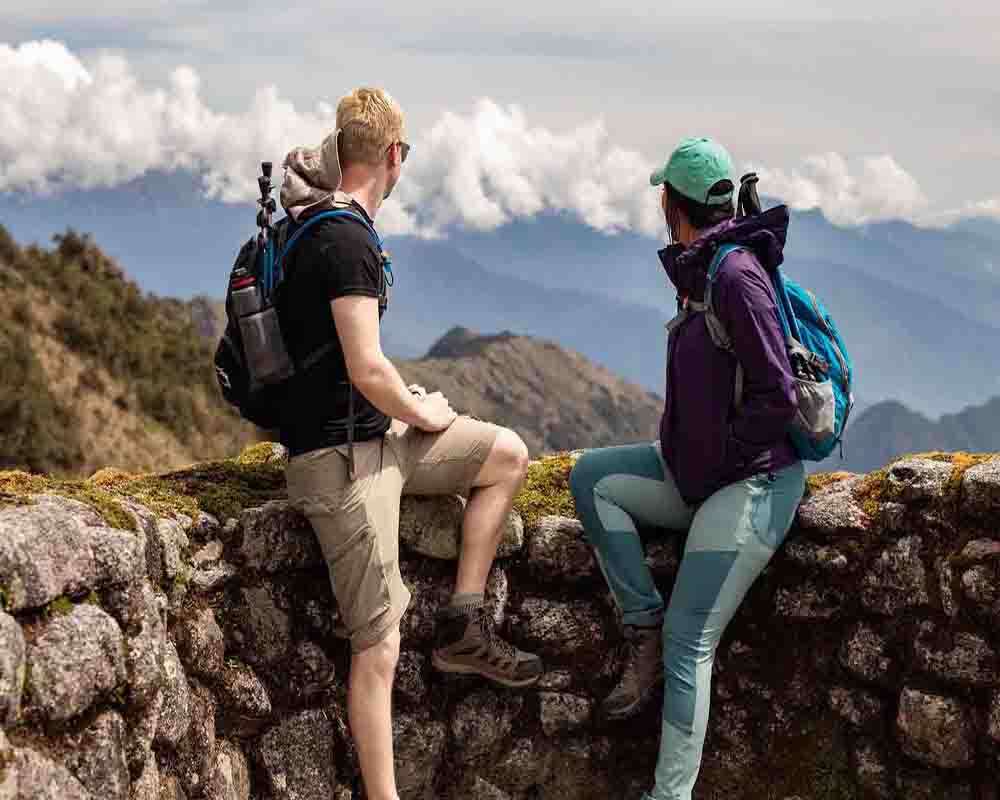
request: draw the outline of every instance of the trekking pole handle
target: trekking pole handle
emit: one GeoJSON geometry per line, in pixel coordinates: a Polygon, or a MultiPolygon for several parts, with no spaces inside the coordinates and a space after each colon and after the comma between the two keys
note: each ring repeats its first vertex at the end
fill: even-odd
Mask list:
{"type": "Polygon", "coordinates": [[[741,185],[739,191],[738,212],[740,216],[755,216],[763,212],[757,191],[756,185],[759,179],[756,173],[751,172],[742,176],[740,180],[741,185]]]}

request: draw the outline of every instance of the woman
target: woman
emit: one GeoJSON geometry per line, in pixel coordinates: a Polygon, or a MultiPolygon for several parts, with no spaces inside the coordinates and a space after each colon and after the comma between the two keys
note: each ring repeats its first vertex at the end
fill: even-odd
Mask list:
{"type": "Polygon", "coordinates": [[[684,139],[663,167],[651,176],[653,186],[663,185],[662,206],[673,244],[658,254],[677,292],[682,314],[669,337],[665,405],[658,442],[590,451],[578,461],[571,476],[572,492],[588,538],[622,615],[628,651],[621,680],[601,706],[607,718],[624,718],[636,713],[665,677],[662,729],[655,784],[646,800],[690,800],[700,766],[709,713],[712,667],[719,640],[743,598],[787,534],[804,491],[805,471],[785,432],[795,413],[793,377],[779,322],[774,291],[767,272],[780,263],[789,218],[782,206],[755,217],[734,218],[731,158],[722,146],[708,139],[684,139]],[[637,524],[689,531],[685,551],[667,609],[655,586],[637,532],[637,524]],[[722,259],[712,282],[713,309],[732,341],[731,353],[713,345],[704,314],[694,310],[704,299],[708,271],[718,248],[725,243],[742,246],[722,259]],[[741,402],[733,407],[738,363],[743,367],[741,402]]]}

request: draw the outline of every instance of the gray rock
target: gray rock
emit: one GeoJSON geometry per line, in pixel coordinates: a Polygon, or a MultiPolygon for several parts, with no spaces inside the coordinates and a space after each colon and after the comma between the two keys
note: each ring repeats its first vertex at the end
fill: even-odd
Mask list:
{"type": "Polygon", "coordinates": [[[427,657],[423,654],[412,651],[401,652],[397,668],[394,688],[395,696],[402,700],[405,707],[416,708],[423,707],[427,700],[428,694],[427,683],[424,676],[426,671],[427,657]]]}
{"type": "Polygon", "coordinates": [[[545,516],[540,519],[532,531],[528,541],[528,562],[533,571],[543,577],[552,577],[569,581],[596,577],[600,574],[593,555],[593,550],[584,538],[582,525],[578,520],[557,516],[545,516]]]}
{"type": "Polygon", "coordinates": [[[922,541],[918,535],[901,539],[881,553],[862,581],[862,603],[869,611],[887,616],[893,616],[904,609],[927,604],[929,600],[926,584],[926,570],[921,559],[922,541]]]}
{"type": "Polygon", "coordinates": [[[646,545],[646,556],[645,560],[655,578],[662,580],[671,580],[676,576],[680,562],[680,537],[674,536],[659,538],[648,541],[646,545]]]}
{"type": "Polygon", "coordinates": [[[958,614],[959,606],[955,596],[954,583],[954,571],[950,561],[946,557],[938,560],[937,566],[939,587],[942,609],[948,617],[953,618],[958,614]]]}
{"type": "Polygon", "coordinates": [[[488,575],[485,598],[495,624],[499,628],[503,625],[506,619],[506,613],[507,605],[510,595],[509,583],[506,572],[498,566],[494,566],[488,575]]]}
{"type": "Polygon", "coordinates": [[[252,571],[267,574],[322,565],[324,560],[318,541],[306,518],[287,501],[272,501],[261,507],[244,510],[239,518],[243,536],[236,551],[241,566],[252,571]]]}
{"type": "Polygon", "coordinates": [[[996,566],[980,564],[965,571],[961,578],[962,591],[965,597],[975,605],[990,610],[1000,599],[1000,571],[996,566]]]}
{"type": "Polygon", "coordinates": [[[883,750],[877,742],[870,740],[865,740],[858,743],[853,752],[853,762],[856,778],[864,797],[891,800],[893,796],[890,768],[883,750]]]}
{"type": "Polygon", "coordinates": [[[16,787],[13,797],[17,800],[98,800],[65,767],[30,749],[15,749],[13,762],[8,767],[8,773],[13,775],[13,782],[16,787]]]}
{"type": "Polygon", "coordinates": [[[191,723],[185,736],[176,748],[177,758],[174,765],[178,778],[186,793],[197,797],[204,792],[214,772],[216,755],[216,729],[215,725],[217,704],[213,694],[209,689],[192,680],[191,685],[191,723]]]}
{"type": "Polygon", "coordinates": [[[132,792],[130,800],[160,800],[160,766],[156,762],[156,756],[151,752],[146,758],[138,777],[132,783],[132,792]]]}
{"type": "Polygon", "coordinates": [[[401,631],[404,649],[413,649],[427,646],[432,642],[437,611],[442,605],[447,603],[450,597],[450,589],[443,576],[439,580],[435,575],[404,577],[405,582],[411,593],[411,604],[401,621],[401,631]]]}
{"type": "Polygon", "coordinates": [[[160,800],[187,800],[187,797],[178,778],[169,775],[161,779],[160,800]]]}
{"type": "Polygon", "coordinates": [[[226,740],[217,741],[215,768],[204,796],[205,800],[249,800],[251,786],[249,766],[246,757],[240,747],[226,740]]]}
{"type": "Polygon", "coordinates": [[[222,559],[224,551],[224,545],[222,541],[215,539],[210,541],[206,544],[193,555],[191,559],[192,564],[196,569],[201,569],[215,565],[222,559]]]}
{"type": "Polygon", "coordinates": [[[34,505],[5,508],[0,512],[0,586],[4,587],[9,611],[14,612],[43,606],[61,595],[77,596],[92,590],[124,585],[138,579],[142,572],[142,541],[133,534],[107,528],[93,509],[81,503],[50,495],[39,495],[34,505]]]}
{"type": "Polygon", "coordinates": [[[13,617],[0,610],[0,727],[14,725],[20,714],[23,685],[26,674],[26,643],[20,626],[13,617]]]}
{"type": "Polygon", "coordinates": [[[976,800],[976,796],[972,787],[967,783],[949,781],[946,777],[935,771],[924,770],[902,769],[896,779],[897,797],[907,800],[976,800]]]}
{"type": "Polygon", "coordinates": [[[550,775],[547,781],[539,787],[537,795],[538,800],[566,800],[566,798],[580,798],[580,800],[596,800],[613,796],[612,788],[609,783],[608,771],[604,765],[604,743],[581,738],[565,740],[553,752],[550,775]]]}
{"type": "Polygon", "coordinates": [[[541,692],[539,696],[540,704],[540,718],[543,731],[546,736],[553,737],[563,733],[574,731],[586,725],[591,717],[592,705],[590,701],[584,698],[568,694],[549,692],[541,692]]]}
{"type": "Polygon", "coordinates": [[[432,719],[424,712],[405,713],[395,713],[393,721],[394,759],[398,790],[401,800],[421,800],[433,785],[442,763],[447,736],[445,723],[432,719]]]}
{"type": "Polygon", "coordinates": [[[217,677],[222,671],[225,649],[225,643],[223,633],[217,623],[214,612],[211,608],[201,608],[178,622],[172,630],[178,653],[185,666],[196,675],[211,679],[217,677]]]}
{"type": "Polygon", "coordinates": [[[785,548],[785,555],[790,561],[803,568],[832,574],[844,572],[849,566],[847,558],[840,551],[833,547],[819,544],[804,540],[789,542],[785,548]]]}
{"type": "Polygon", "coordinates": [[[126,680],[125,645],[119,626],[113,618],[94,605],[82,604],[66,615],[54,618],[44,625],[37,639],[28,647],[29,679],[32,702],[49,721],[64,721],[78,715],[126,680]]]}
{"type": "Polygon", "coordinates": [[[0,726],[0,800],[15,800],[17,791],[16,774],[13,768],[13,762],[15,755],[13,748],[7,739],[2,726],[0,726]]]}
{"type": "Polygon", "coordinates": [[[887,481],[890,495],[900,499],[905,503],[940,500],[945,494],[948,482],[952,475],[953,467],[951,463],[919,458],[906,458],[894,463],[888,470],[887,481]]]}
{"type": "Polygon", "coordinates": [[[127,647],[126,665],[130,689],[130,702],[142,705],[150,702],[162,686],[164,677],[164,662],[167,638],[160,602],[147,581],[143,581],[136,592],[141,610],[139,614],[137,624],[127,631],[126,641],[127,647]]]}
{"type": "Polygon", "coordinates": [[[895,660],[889,655],[886,639],[879,633],[864,623],[858,623],[840,647],[839,654],[840,663],[847,671],[861,680],[871,683],[886,685],[890,683],[896,671],[895,660]]]}
{"type": "Polygon", "coordinates": [[[490,757],[496,753],[499,747],[510,734],[513,721],[523,708],[523,698],[519,696],[500,696],[492,690],[480,690],[466,697],[455,709],[451,718],[451,732],[457,759],[461,764],[490,757]]]}
{"type": "Polygon", "coordinates": [[[558,692],[562,692],[566,691],[572,687],[574,683],[573,673],[567,670],[546,670],[541,677],[536,685],[536,689],[540,691],[558,692]]]}
{"type": "Polygon", "coordinates": [[[1000,559],[1000,541],[989,539],[980,539],[969,542],[961,551],[960,558],[964,560],[973,561],[993,560],[1000,559]]]}
{"type": "Polygon", "coordinates": [[[801,620],[827,620],[837,616],[841,610],[843,599],[838,590],[808,581],[794,589],[780,589],[776,592],[774,601],[775,613],[782,617],[801,620]]]}
{"type": "MultiPolygon", "coordinates": [[[[466,503],[465,499],[456,495],[427,497],[417,496],[404,496],[401,502],[399,531],[401,540],[413,551],[431,558],[446,560],[458,559],[461,541],[461,529],[466,503]]],[[[497,556],[501,558],[508,557],[520,551],[524,543],[524,530],[521,516],[512,510],[505,519],[497,556]]]]}
{"type": "Polygon", "coordinates": [[[524,548],[525,532],[523,519],[518,512],[511,510],[505,519],[502,528],[500,544],[497,553],[497,558],[508,558],[520,552],[524,548]]]}
{"type": "Polygon", "coordinates": [[[208,568],[193,571],[189,579],[190,590],[198,594],[207,594],[222,589],[227,582],[239,574],[239,569],[224,561],[216,565],[208,568]]]}
{"type": "Polygon", "coordinates": [[[513,794],[519,795],[532,787],[545,784],[549,778],[555,748],[546,738],[537,736],[517,738],[513,741],[506,753],[493,766],[488,775],[492,783],[513,794]]]}
{"type": "Polygon", "coordinates": [[[514,628],[526,649],[535,650],[542,657],[573,664],[577,668],[595,667],[600,663],[606,650],[606,635],[604,619],[595,606],[586,602],[562,602],[539,598],[525,598],[518,612],[514,628]]]}
{"type": "Polygon", "coordinates": [[[872,522],[854,498],[854,491],[862,480],[864,476],[858,476],[833,483],[813,493],[800,505],[797,516],[797,527],[804,532],[813,532],[828,536],[843,534],[862,534],[871,529],[872,522]]]}
{"type": "Polygon", "coordinates": [[[968,469],[963,476],[962,491],[963,509],[969,513],[981,516],[987,516],[994,515],[1000,508],[1000,459],[994,459],[968,469]]]}
{"type": "Polygon", "coordinates": [[[156,730],[156,742],[174,747],[185,737],[191,723],[191,693],[187,678],[173,642],[168,642],[165,648],[164,662],[163,707],[156,730]]]}
{"type": "Polygon", "coordinates": [[[945,681],[961,685],[978,687],[1000,685],[1000,663],[995,652],[985,639],[969,632],[955,632],[940,628],[932,622],[926,621],[921,624],[914,646],[915,662],[920,669],[945,681]]]}
{"type": "Polygon", "coordinates": [[[448,800],[466,800],[466,798],[477,798],[477,800],[511,800],[510,795],[477,775],[465,776],[458,782],[453,785],[448,795],[448,800]]]}
{"type": "Polygon", "coordinates": [[[251,667],[243,664],[227,663],[219,676],[215,686],[217,698],[222,708],[226,724],[234,729],[241,736],[250,735],[260,729],[270,717],[272,712],[272,705],[267,689],[251,667]]]}
{"type": "Polygon", "coordinates": [[[334,727],[325,710],[315,709],[288,716],[281,723],[264,734],[259,743],[259,762],[268,780],[271,792],[276,800],[310,800],[332,796],[338,787],[334,758],[334,727]]]}
{"type": "Polygon", "coordinates": [[[903,751],[912,758],[928,765],[946,769],[970,767],[975,761],[975,730],[968,707],[959,700],[907,688],[901,693],[896,724],[898,737],[903,751]]]}
{"type": "Polygon", "coordinates": [[[240,590],[241,602],[235,613],[238,626],[234,633],[234,639],[240,644],[239,653],[244,660],[259,667],[272,664],[286,654],[291,644],[291,619],[281,604],[284,600],[270,583],[254,587],[246,587],[240,590]]]}
{"type": "Polygon", "coordinates": [[[164,585],[186,575],[186,567],[184,558],[190,543],[181,525],[176,520],[158,517],[151,521],[147,520],[144,526],[147,540],[146,547],[146,567],[150,580],[159,585],[164,585]]]}
{"type": "Polygon", "coordinates": [[[205,541],[219,534],[221,529],[220,521],[215,517],[203,511],[198,511],[196,516],[189,527],[186,528],[186,532],[189,536],[201,541],[205,541]]]}
{"type": "Polygon", "coordinates": [[[869,691],[861,689],[851,689],[837,685],[829,691],[829,707],[844,720],[857,727],[862,727],[877,722],[885,714],[885,703],[875,694],[869,691]]]}
{"type": "Polygon", "coordinates": [[[152,752],[150,752],[138,776],[132,783],[130,800],[161,800],[160,791],[160,773],[156,757],[152,752]]]}
{"type": "Polygon", "coordinates": [[[401,541],[412,550],[427,557],[445,560],[454,560],[458,558],[461,533],[461,526],[465,505],[462,499],[456,495],[427,497],[407,496],[402,499],[400,509],[399,534],[401,541]]]}
{"type": "Polygon", "coordinates": [[[294,658],[290,659],[287,666],[290,692],[301,698],[306,699],[319,695],[336,684],[336,671],[334,665],[320,646],[310,640],[297,643],[294,658]]]}
{"type": "Polygon", "coordinates": [[[64,754],[62,758],[64,764],[93,796],[105,800],[128,800],[130,791],[130,778],[125,749],[125,721],[115,710],[102,713],[80,733],[64,737],[59,750],[64,754]]]}
{"type": "Polygon", "coordinates": [[[995,691],[992,694],[988,718],[988,733],[990,737],[995,743],[1000,744],[1000,691],[995,691]]]}
{"type": "Polygon", "coordinates": [[[126,726],[126,736],[125,745],[126,757],[130,772],[133,776],[138,775],[144,768],[149,759],[164,703],[163,691],[157,693],[151,702],[145,706],[127,706],[125,710],[126,726]]]}

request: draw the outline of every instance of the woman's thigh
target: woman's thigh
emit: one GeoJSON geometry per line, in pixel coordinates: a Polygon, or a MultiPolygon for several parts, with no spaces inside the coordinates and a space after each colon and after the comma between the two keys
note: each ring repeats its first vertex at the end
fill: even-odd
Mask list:
{"type": "Polygon", "coordinates": [[[662,461],[656,444],[645,443],[597,449],[586,452],[575,465],[570,482],[578,505],[588,506],[599,499],[622,510],[638,524],[684,531],[690,524],[695,511],[682,498],[673,477],[662,461]]]}

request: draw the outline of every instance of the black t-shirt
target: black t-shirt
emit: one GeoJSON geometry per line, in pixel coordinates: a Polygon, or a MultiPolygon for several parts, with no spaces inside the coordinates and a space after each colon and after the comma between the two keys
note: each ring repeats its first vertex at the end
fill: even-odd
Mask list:
{"type": "MultiPolygon", "coordinates": [[[[365,226],[351,218],[334,218],[317,222],[296,244],[283,266],[285,278],[275,301],[286,345],[293,360],[298,364],[324,345],[332,342],[332,349],[314,365],[300,371],[290,380],[280,431],[280,439],[293,456],[316,449],[344,444],[348,441],[347,429],[349,386],[345,360],[332,315],[331,300],[350,295],[378,298],[385,290],[385,277],[376,241],[365,226]]],[[[364,441],[384,435],[391,421],[354,388],[355,441],[364,441]]],[[[355,202],[351,209],[371,221],[363,208],[355,202]]]]}

